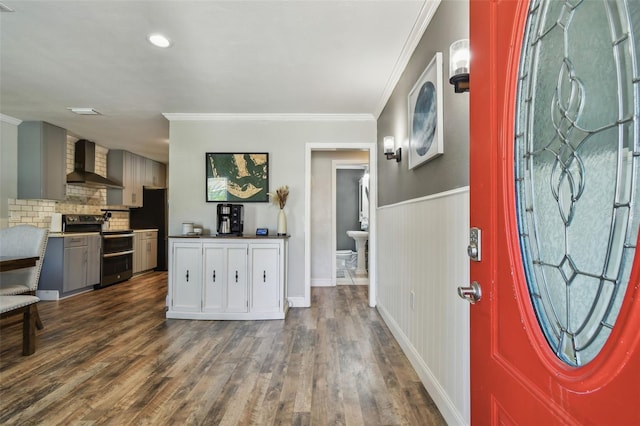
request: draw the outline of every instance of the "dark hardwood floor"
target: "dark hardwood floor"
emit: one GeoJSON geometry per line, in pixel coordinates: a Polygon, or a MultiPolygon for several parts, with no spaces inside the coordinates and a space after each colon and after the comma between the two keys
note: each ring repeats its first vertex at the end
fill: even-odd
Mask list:
{"type": "Polygon", "coordinates": [[[0,331],[0,425],[44,424],[49,425],[123,425],[127,424],[158,425],[168,424],[185,425],[441,425],[445,423],[399,346],[375,309],[367,307],[367,286],[344,286],[312,289],[312,309],[292,308],[285,321],[197,321],[164,319],[167,274],[156,272],[134,278],[130,281],[56,302],[40,302],[38,306],[45,328],[38,333],[35,355],[21,356],[21,318],[17,316],[2,320],[0,331]]]}

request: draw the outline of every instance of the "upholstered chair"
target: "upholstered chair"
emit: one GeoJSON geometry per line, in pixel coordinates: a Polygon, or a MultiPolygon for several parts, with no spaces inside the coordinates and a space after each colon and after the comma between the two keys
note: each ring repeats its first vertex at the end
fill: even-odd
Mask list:
{"type": "Polygon", "coordinates": [[[19,257],[29,257],[38,256],[39,258],[34,267],[15,270],[0,273],[0,296],[22,294],[34,294],[37,289],[48,238],[48,230],[30,225],[20,225],[0,230],[0,256],[19,257]]]}
{"type": "MultiPolygon", "coordinates": [[[[20,225],[0,230],[0,256],[17,257],[40,257],[34,267],[19,269],[0,273],[0,301],[3,311],[2,315],[6,316],[11,309],[17,302],[15,295],[26,295],[33,297],[29,299],[34,305],[29,307],[30,315],[35,322],[35,326],[40,330],[44,328],[35,304],[39,300],[35,297],[48,239],[48,230],[30,225],[20,225]]],[[[25,313],[25,325],[27,320],[25,313]]]]}

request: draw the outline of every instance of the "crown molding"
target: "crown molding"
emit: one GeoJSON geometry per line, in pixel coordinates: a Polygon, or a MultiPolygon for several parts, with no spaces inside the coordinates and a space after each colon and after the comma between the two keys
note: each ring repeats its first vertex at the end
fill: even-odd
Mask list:
{"type": "Polygon", "coordinates": [[[392,94],[411,58],[424,33],[435,13],[441,1],[442,0],[426,0],[423,4],[405,44],[382,94],[373,115],[377,119],[382,112],[392,94]]]}
{"type": "Polygon", "coordinates": [[[241,114],[219,113],[164,113],[162,114],[168,121],[294,121],[298,122],[307,121],[323,122],[334,121],[375,121],[375,117],[371,114],[270,114],[241,114]]]}
{"type": "Polygon", "coordinates": [[[23,121],[10,116],[2,114],[0,114],[0,121],[3,122],[14,125],[19,126],[22,122],[23,121]]]}

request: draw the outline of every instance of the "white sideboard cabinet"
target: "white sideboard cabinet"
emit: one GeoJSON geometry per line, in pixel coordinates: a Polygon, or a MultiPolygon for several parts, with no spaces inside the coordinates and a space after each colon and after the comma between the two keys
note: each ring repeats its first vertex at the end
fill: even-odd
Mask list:
{"type": "Polygon", "coordinates": [[[169,280],[166,318],[216,320],[251,320],[284,319],[288,308],[286,297],[287,281],[287,239],[282,237],[268,238],[257,238],[235,237],[230,238],[208,237],[189,238],[171,237],[169,251],[169,280]]]}

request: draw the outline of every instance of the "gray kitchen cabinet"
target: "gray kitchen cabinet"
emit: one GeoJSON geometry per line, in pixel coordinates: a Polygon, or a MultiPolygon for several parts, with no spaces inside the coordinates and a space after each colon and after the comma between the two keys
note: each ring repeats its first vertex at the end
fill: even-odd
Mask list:
{"type": "Polygon", "coordinates": [[[87,284],[92,285],[100,283],[101,279],[101,258],[102,254],[101,250],[102,246],[102,237],[99,235],[91,235],[87,237],[87,251],[88,255],[87,270],[87,284]]]}
{"type": "Polygon", "coordinates": [[[161,188],[166,188],[166,169],[165,164],[146,158],[144,158],[144,178],[142,184],[144,187],[161,188]]]}
{"type": "Polygon", "coordinates": [[[132,273],[135,274],[142,272],[142,258],[141,260],[142,254],[143,240],[141,231],[134,231],[133,246],[134,251],[133,258],[132,269],[132,273]]]}
{"type": "Polygon", "coordinates": [[[107,188],[107,204],[112,205],[120,205],[132,207],[138,207],[142,206],[142,175],[144,172],[144,158],[130,152],[122,150],[110,150],[107,155],[107,177],[122,184],[123,189],[107,188]]]}
{"type": "Polygon", "coordinates": [[[50,300],[70,295],[90,288],[94,285],[100,283],[101,277],[101,237],[98,233],[69,236],[50,236],[48,241],[39,282],[38,291],[40,297],[45,300],[50,300]]]}
{"type": "Polygon", "coordinates": [[[40,121],[24,121],[18,127],[18,188],[17,195],[19,199],[31,199],[62,200],[66,199],[66,141],[67,133],[65,129],[40,121]]]}
{"type": "Polygon", "coordinates": [[[83,236],[79,237],[64,237],[64,267],[63,292],[68,292],[80,289],[86,286],[87,269],[88,261],[87,238],[83,236]]]}
{"type": "Polygon", "coordinates": [[[146,261],[146,267],[148,270],[155,269],[157,266],[158,242],[158,231],[147,231],[145,237],[147,258],[146,261]]]}
{"type": "Polygon", "coordinates": [[[143,187],[147,187],[162,188],[166,187],[166,165],[147,158],[122,150],[110,150],[108,153],[107,164],[107,177],[116,181],[122,184],[122,189],[107,188],[107,204],[112,205],[120,205],[132,207],[141,207],[143,204],[143,187]]]}
{"type": "Polygon", "coordinates": [[[134,274],[151,270],[157,267],[157,246],[158,230],[136,230],[134,233],[134,245],[133,268],[133,272],[134,274]]]}

